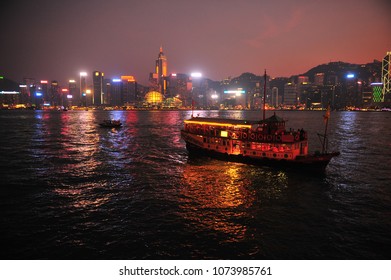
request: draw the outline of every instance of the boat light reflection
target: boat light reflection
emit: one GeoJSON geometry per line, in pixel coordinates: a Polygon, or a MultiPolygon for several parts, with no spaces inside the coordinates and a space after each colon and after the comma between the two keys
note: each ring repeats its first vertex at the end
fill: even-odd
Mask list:
{"type": "Polygon", "coordinates": [[[229,163],[218,165],[206,165],[198,166],[188,164],[184,170],[183,177],[185,187],[181,191],[181,206],[182,210],[180,214],[201,231],[203,227],[221,232],[227,235],[227,241],[241,240],[245,238],[248,226],[236,221],[244,217],[246,212],[237,209],[249,209],[254,202],[255,196],[252,190],[247,187],[251,184],[242,171],[243,166],[241,164],[229,163]]]}

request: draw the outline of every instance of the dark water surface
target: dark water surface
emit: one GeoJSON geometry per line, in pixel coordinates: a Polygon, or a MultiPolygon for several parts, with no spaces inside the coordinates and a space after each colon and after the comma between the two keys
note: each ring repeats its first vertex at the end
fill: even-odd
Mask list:
{"type": "MultiPolygon", "coordinates": [[[[0,231],[1,259],[391,259],[391,112],[332,112],[329,126],[330,150],[339,150],[342,154],[331,161],[324,176],[289,172],[272,168],[217,161],[209,158],[190,158],[180,137],[183,120],[190,117],[190,111],[76,111],[58,112],[36,111],[0,111],[0,169],[1,181],[0,194],[1,226],[0,231]],[[121,119],[125,126],[119,129],[100,128],[97,123],[108,117],[121,119]]],[[[320,145],[315,132],[323,132],[322,112],[281,111],[276,113],[288,120],[287,127],[307,129],[310,135],[310,150],[319,149],[320,145]]],[[[199,111],[200,116],[211,116],[258,119],[263,115],[259,112],[245,111],[199,111]]]]}

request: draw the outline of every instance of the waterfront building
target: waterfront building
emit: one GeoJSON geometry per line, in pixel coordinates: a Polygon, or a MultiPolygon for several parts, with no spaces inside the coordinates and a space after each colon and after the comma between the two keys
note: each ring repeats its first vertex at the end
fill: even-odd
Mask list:
{"type": "Polygon", "coordinates": [[[297,85],[293,83],[289,82],[290,83],[285,84],[284,89],[284,99],[283,101],[284,105],[291,106],[295,106],[298,104],[297,99],[298,99],[297,94],[297,85]]]}
{"type": "Polygon", "coordinates": [[[146,102],[148,107],[158,107],[162,106],[163,100],[163,96],[160,92],[154,91],[149,91],[145,96],[145,102],[146,102]]]}
{"type": "Polygon", "coordinates": [[[370,86],[365,86],[367,87],[363,88],[362,95],[362,108],[366,108],[370,107],[372,100],[372,91],[370,86]]]}
{"type": "Polygon", "coordinates": [[[285,85],[290,82],[289,78],[285,77],[278,77],[271,79],[269,83],[268,84],[271,89],[276,88],[277,88],[278,95],[278,99],[274,100],[279,103],[277,104],[280,105],[283,103],[284,91],[285,85]]]}
{"type": "Polygon", "coordinates": [[[80,95],[79,93],[80,99],[80,105],[85,107],[86,105],[87,107],[87,88],[86,79],[87,73],[85,72],[80,72],[80,95]]]}
{"type": "Polygon", "coordinates": [[[3,76],[0,76],[0,108],[10,108],[14,105],[18,103],[19,98],[20,94],[20,89],[19,84],[15,82],[10,80],[3,76]]]}
{"type": "Polygon", "coordinates": [[[40,80],[40,84],[39,87],[41,88],[42,98],[42,105],[48,104],[49,96],[48,80],[40,80]]]}
{"type": "Polygon", "coordinates": [[[78,90],[76,82],[76,80],[72,79],[70,79],[68,85],[68,106],[71,106],[79,104],[79,98],[78,93],[77,95],[78,90]]]}
{"type": "Polygon", "coordinates": [[[125,76],[121,76],[120,78],[114,78],[110,80],[105,80],[105,85],[106,97],[107,101],[103,104],[105,104],[117,107],[122,106],[130,107],[134,107],[137,103],[138,99],[137,92],[137,83],[134,76],[129,75],[125,76]]]}
{"type": "Polygon", "coordinates": [[[134,76],[128,75],[126,76],[121,76],[121,101],[122,105],[127,106],[134,106],[136,102],[137,98],[136,94],[137,90],[137,84],[135,79],[134,76]]]}
{"type": "Polygon", "coordinates": [[[277,87],[273,87],[271,90],[271,101],[270,105],[274,107],[278,107],[279,105],[279,98],[278,89],[277,87]]]}
{"type": "Polygon", "coordinates": [[[113,78],[106,86],[107,86],[107,92],[109,96],[110,99],[109,104],[112,106],[122,106],[121,93],[121,86],[122,84],[121,79],[117,78],[113,78]]]}
{"type": "Polygon", "coordinates": [[[153,91],[154,90],[161,92],[165,96],[167,92],[167,77],[168,79],[167,72],[167,59],[163,52],[163,48],[161,46],[160,49],[157,60],[155,62],[155,72],[150,74],[149,80],[151,85],[150,87],[153,91]]]}
{"type": "Polygon", "coordinates": [[[103,85],[103,81],[104,73],[99,71],[94,71],[93,74],[93,87],[92,104],[95,106],[100,106],[104,104],[103,99],[104,101],[103,85]]]}
{"type": "Polygon", "coordinates": [[[61,88],[60,96],[61,100],[60,103],[63,108],[67,108],[71,105],[68,104],[70,104],[69,99],[71,99],[69,93],[69,89],[67,88],[61,88]]]}
{"type": "MultiPolygon", "coordinates": [[[[263,78],[254,74],[246,72],[235,78],[228,78],[221,81],[220,85],[222,94],[221,99],[222,103],[224,107],[243,108],[250,108],[252,109],[260,107],[262,103],[258,100],[263,97],[262,91],[264,82],[263,78]]],[[[268,89],[267,93],[267,100],[271,101],[268,98],[271,98],[270,92],[268,89]]]]}
{"type": "Polygon", "coordinates": [[[385,57],[383,58],[382,63],[382,81],[383,85],[382,92],[383,101],[391,102],[391,51],[387,52],[385,57]]]}
{"type": "Polygon", "coordinates": [[[107,78],[106,78],[104,79],[103,80],[103,86],[102,90],[103,94],[103,101],[102,99],[103,104],[107,105],[111,105],[110,100],[110,90],[109,92],[110,87],[110,83],[111,79],[107,78]]]}
{"type": "Polygon", "coordinates": [[[34,90],[31,97],[32,106],[39,109],[43,107],[43,95],[42,88],[38,82],[34,87],[34,90]]]}
{"type": "Polygon", "coordinates": [[[26,85],[21,90],[20,98],[18,103],[25,104],[29,107],[31,106],[31,103],[33,99],[35,90],[35,86],[36,82],[35,79],[31,78],[24,78],[23,81],[23,85],[26,85]]]}
{"type": "Polygon", "coordinates": [[[177,73],[171,73],[167,78],[167,97],[173,97],[179,95],[178,90],[178,77],[177,73]]]}
{"type": "Polygon", "coordinates": [[[374,105],[379,104],[384,102],[383,87],[383,83],[379,82],[373,82],[375,83],[371,83],[372,91],[372,98],[374,105]]]}
{"type": "Polygon", "coordinates": [[[53,107],[62,105],[61,102],[61,97],[60,90],[59,86],[58,81],[54,80],[51,82],[49,94],[48,106],[53,107]]]}
{"type": "Polygon", "coordinates": [[[166,94],[167,86],[167,59],[163,52],[163,48],[161,46],[158,57],[158,58],[156,61],[156,71],[158,79],[158,84],[160,92],[164,95],[166,94]]]}
{"type": "MultiPolygon", "coordinates": [[[[310,83],[306,84],[302,84],[299,89],[298,96],[298,102],[303,105],[307,108],[315,109],[316,108],[321,108],[323,103],[322,96],[322,86],[318,86],[310,83]]],[[[326,106],[323,107],[327,107],[327,104],[326,106]]]]}
{"type": "Polygon", "coordinates": [[[180,99],[182,101],[182,105],[185,106],[190,106],[191,104],[191,91],[192,85],[191,80],[187,74],[175,73],[171,73],[167,78],[167,90],[166,97],[171,98],[175,97],[180,99]]]}
{"type": "Polygon", "coordinates": [[[203,78],[202,73],[196,72],[192,73],[191,72],[188,83],[188,88],[190,91],[191,101],[194,105],[195,106],[199,108],[207,108],[208,104],[209,81],[210,80],[203,78]]]}

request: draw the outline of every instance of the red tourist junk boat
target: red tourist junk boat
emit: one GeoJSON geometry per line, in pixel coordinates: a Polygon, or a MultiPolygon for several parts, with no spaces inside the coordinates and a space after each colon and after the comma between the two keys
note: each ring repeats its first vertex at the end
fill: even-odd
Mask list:
{"type": "Polygon", "coordinates": [[[182,138],[186,143],[186,147],[189,153],[202,154],[225,160],[286,167],[296,167],[324,171],[326,167],[332,158],[339,155],[339,152],[327,152],[327,128],[330,109],[328,108],[324,117],[326,123],[324,135],[318,134],[322,142],[322,151],[310,154],[308,150],[308,141],[307,132],[302,129],[297,131],[287,130],[285,127],[285,121],[275,114],[265,120],[265,102],[263,108],[263,120],[259,121],[216,118],[194,117],[184,121],[184,127],[181,131],[182,138]]]}

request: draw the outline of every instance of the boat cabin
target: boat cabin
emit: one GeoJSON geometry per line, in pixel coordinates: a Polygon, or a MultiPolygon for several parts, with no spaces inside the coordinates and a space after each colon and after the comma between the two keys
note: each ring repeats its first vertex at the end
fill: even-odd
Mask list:
{"type": "Polygon", "coordinates": [[[239,155],[239,154],[254,157],[265,157],[285,159],[294,159],[296,156],[308,154],[308,148],[307,133],[303,130],[286,130],[285,125],[285,120],[280,117],[274,115],[263,121],[242,120],[214,118],[194,117],[185,121],[183,132],[187,141],[205,149],[214,150],[219,153],[223,153],[239,155]]]}

